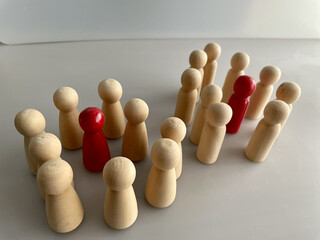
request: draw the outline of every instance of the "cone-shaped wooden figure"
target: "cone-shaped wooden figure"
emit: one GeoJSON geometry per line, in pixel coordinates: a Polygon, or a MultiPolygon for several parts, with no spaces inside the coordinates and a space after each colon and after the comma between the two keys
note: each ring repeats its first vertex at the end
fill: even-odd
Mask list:
{"type": "Polygon", "coordinates": [[[267,104],[264,110],[264,118],[260,120],[255,130],[245,151],[245,154],[249,160],[257,162],[261,162],[265,160],[274,142],[278,136],[281,130],[281,122],[286,119],[289,113],[289,109],[288,105],[284,102],[280,100],[273,100],[267,104]]]}
{"type": "Polygon", "coordinates": [[[204,50],[206,53],[208,57],[207,63],[206,64],[203,69],[204,70],[203,81],[202,83],[200,95],[202,94],[202,90],[208,85],[213,83],[216,74],[217,66],[218,65],[217,60],[219,57],[221,53],[221,48],[218,44],[214,43],[209,43],[205,46],[204,50]]]}
{"type": "Polygon", "coordinates": [[[81,201],[72,185],[73,177],[73,172],[71,166],[66,161],[59,159],[54,159],[46,162],[39,168],[37,179],[40,189],[43,189],[46,194],[46,207],[47,219],[50,226],[54,231],[61,233],[69,232],[77,228],[82,221],[84,216],[84,212],[81,201]]]}
{"type": "Polygon", "coordinates": [[[237,133],[239,129],[245,115],[248,106],[250,101],[249,99],[250,95],[254,92],[256,85],[254,80],[252,77],[245,75],[238,77],[234,86],[234,92],[228,102],[228,104],[232,109],[233,113],[232,117],[230,121],[227,125],[227,133],[237,133]]]}
{"type": "Polygon", "coordinates": [[[260,82],[258,83],[254,92],[251,96],[250,99],[250,103],[246,112],[246,113],[245,117],[249,119],[258,119],[261,115],[273,91],[273,84],[274,84],[280,79],[281,73],[280,69],[274,66],[266,66],[261,70],[260,75],[260,82]]]}
{"type": "Polygon", "coordinates": [[[82,147],[83,131],[79,125],[78,119],[79,115],[79,112],[77,108],[79,100],[78,94],[73,88],[69,87],[62,87],[57,90],[54,94],[53,99],[55,106],[60,110],[59,117],[59,129],[61,142],[63,147],[67,149],[77,149],[82,147]]]}
{"type": "Polygon", "coordinates": [[[104,218],[106,223],[111,227],[117,229],[124,229],[130,227],[135,221],[138,215],[138,208],[135,194],[132,185],[134,181],[136,176],[136,172],[134,164],[128,158],[122,157],[115,157],[110,160],[105,166],[103,172],[103,176],[104,180],[108,187],[105,198],[104,207],[104,218]]]}
{"type": "Polygon", "coordinates": [[[221,88],[216,85],[210,84],[203,89],[201,96],[201,104],[198,106],[190,135],[190,139],[192,143],[198,145],[202,132],[203,127],[205,123],[207,109],[209,105],[215,102],[220,102],[222,98],[222,92],[221,88]]]}
{"type": "Polygon", "coordinates": [[[16,128],[18,132],[24,136],[24,144],[26,159],[30,170],[32,174],[36,175],[37,171],[37,167],[33,164],[29,155],[28,150],[29,144],[32,139],[32,138],[41,133],[43,133],[46,125],[46,122],[44,116],[38,111],[34,109],[26,109],[21,111],[15,116],[14,123],[16,128]]]}
{"type": "Polygon", "coordinates": [[[149,109],[147,104],[143,100],[135,98],[127,102],[124,108],[124,113],[127,119],[127,122],[123,138],[122,147],[122,155],[128,158],[133,161],[138,161],[142,160],[146,157],[148,149],[148,139],[147,130],[145,122],[149,114],[149,109]]]}
{"type": "Polygon", "coordinates": [[[292,103],[296,102],[299,98],[301,94],[301,89],[296,83],[292,82],[283,82],[278,88],[276,92],[276,96],[278,100],[281,100],[288,104],[290,110],[288,115],[286,119],[285,119],[281,122],[281,126],[283,127],[289,116],[292,110],[292,103]]]}
{"type": "Polygon", "coordinates": [[[248,67],[250,60],[249,56],[245,53],[243,52],[239,52],[235,54],[234,54],[232,58],[231,59],[231,68],[228,72],[225,79],[222,89],[223,93],[223,97],[221,101],[227,104],[229,100],[234,91],[234,86],[235,82],[239,76],[244,75],[244,70],[248,67]]]}
{"type": "Polygon", "coordinates": [[[181,77],[181,82],[182,86],[180,89],[177,100],[174,116],[179,118],[185,122],[186,126],[189,126],[192,120],[197,99],[198,94],[197,89],[197,88],[201,82],[201,76],[200,72],[196,69],[192,68],[189,68],[184,71],[181,77]]]}
{"type": "Polygon", "coordinates": [[[108,144],[103,132],[102,129],[105,120],[104,115],[101,110],[95,107],[89,107],[84,109],[79,116],[79,121],[80,125],[84,131],[82,152],[83,154],[83,163],[86,168],[91,171],[97,172],[102,171],[106,163],[106,162],[110,160],[110,153],[108,144]]]}
{"type": "Polygon", "coordinates": [[[226,125],[230,120],[232,116],[232,110],[230,106],[224,103],[217,102],[210,105],[207,111],[207,115],[206,122],[204,127],[196,154],[199,161],[206,164],[210,164],[215,163],[217,159],[225,136],[226,130],[226,125]]]}
{"type": "MultiPolygon", "coordinates": [[[[34,137],[30,142],[28,151],[32,162],[35,167],[37,173],[41,165],[48,161],[52,159],[59,159],[62,151],[62,148],[61,143],[58,137],[57,138],[54,134],[48,133],[43,133],[34,137]]],[[[45,195],[43,190],[41,188],[40,190],[40,194],[43,199],[45,199],[45,195]]]]}
{"type": "Polygon", "coordinates": [[[179,162],[175,168],[176,174],[176,175],[177,180],[180,176],[182,172],[183,155],[182,150],[182,146],[181,141],[185,138],[186,132],[186,127],[183,121],[180,119],[176,117],[170,117],[165,120],[164,121],[161,126],[161,136],[164,138],[169,138],[175,141],[179,145],[181,153],[179,162]]]}
{"type": "Polygon", "coordinates": [[[121,84],[117,81],[113,79],[107,79],[102,81],[101,81],[98,87],[98,92],[100,97],[103,101],[102,107],[102,111],[105,117],[105,123],[102,130],[107,138],[111,139],[115,139],[119,138],[124,135],[125,125],[125,120],[124,115],[120,101],[122,94],[122,88],[121,84]]]}
{"type": "Polygon", "coordinates": [[[162,138],[155,142],[152,147],[151,154],[153,165],[149,173],[148,178],[146,183],[145,194],[146,199],[149,203],[151,205],[157,208],[163,208],[167,207],[172,204],[175,198],[176,194],[176,177],[175,168],[179,161],[180,157],[180,149],[177,143],[170,139],[166,138],[162,138]]]}
{"type": "Polygon", "coordinates": [[[208,58],[208,57],[205,51],[201,50],[196,50],[192,51],[189,57],[189,59],[190,67],[199,70],[201,74],[201,77],[199,85],[197,87],[197,100],[195,101],[198,101],[203,80],[204,74],[204,69],[203,69],[207,62],[208,58]]]}

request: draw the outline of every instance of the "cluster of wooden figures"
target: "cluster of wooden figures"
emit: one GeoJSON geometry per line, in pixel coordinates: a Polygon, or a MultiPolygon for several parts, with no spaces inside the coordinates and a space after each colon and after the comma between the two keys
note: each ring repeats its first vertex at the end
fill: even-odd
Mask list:
{"type": "MultiPolygon", "coordinates": [[[[104,220],[111,228],[122,229],[129,227],[135,222],[138,214],[138,206],[132,185],[137,174],[133,162],[142,160],[146,157],[148,149],[148,138],[145,122],[149,113],[148,105],[142,100],[135,98],[128,101],[123,110],[120,103],[122,88],[119,82],[113,79],[107,79],[99,82],[98,93],[103,102],[101,110],[94,107],[85,108],[80,114],[77,108],[79,99],[76,91],[69,87],[62,87],[55,92],[53,98],[54,104],[59,110],[59,125],[60,139],[53,134],[45,132],[46,121],[43,115],[35,109],[26,109],[19,112],[14,121],[17,131],[24,136],[25,154],[30,171],[37,177],[41,197],[45,200],[48,223],[53,230],[60,233],[72,231],[82,222],[84,211],[80,200],[73,186],[73,172],[71,166],[60,158],[62,146],[66,149],[77,149],[82,147],[83,163],[88,170],[96,172],[103,171],[103,178],[108,186],[104,206],[104,220]],[[107,139],[116,139],[122,137],[122,155],[111,159],[107,139]]],[[[258,119],[264,109],[264,117],[259,122],[245,151],[247,158],[257,162],[264,161],[292,109],[292,104],[300,97],[300,87],[292,82],[283,82],[276,91],[276,99],[267,103],[273,91],[273,84],[280,79],[280,70],[273,66],[264,67],[260,73],[260,82],[256,85],[252,77],[243,74],[249,63],[249,56],[244,52],[235,53],[231,60],[231,68],[226,77],[222,90],[213,83],[217,67],[217,60],[221,52],[220,45],[211,42],[203,50],[194,50],[189,57],[190,67],[183,72],[181,79],[182,86],[179,92],[174,117],[167,118],[161,125],[161,138],[153,144],[151,151],[152,167],[149,173],[145,189],[145,198],[154,207],[163,208],[172,204],[176,195],[176,180],[180,177],[182,170],[182,142],[186,134],[186,127],[191,124],[197,101],[201,100],[196,113],[189,140],[198,145],[196,156],[202,163],[211,164],[216,161],[226,133],[236,133],[244,117],[251,119],[258,119]]]]}

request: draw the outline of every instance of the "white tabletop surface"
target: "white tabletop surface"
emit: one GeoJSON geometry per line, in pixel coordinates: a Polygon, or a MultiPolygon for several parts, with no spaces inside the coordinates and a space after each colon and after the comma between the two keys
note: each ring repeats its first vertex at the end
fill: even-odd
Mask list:
{"type": "MultiPolygon", "coordinates": [[[[320,100],[320,40],[207,39],[192,40],[133,40],[59,43],[7,46],[0,44],[0,107],[1,111],[0,140],[0,192],[0,239],[173,239],[242,239],[246,240],[297,239],[320,239],[320,100]],[[25,158],[22,137],[15,129],[13,122],[15,114],[25,108],[36,108],[44,114],[47,124],[46,131],[59,135],[58,124],[58,112],[51,99],[55,90],[63,86],[71,86],[78,92],[80,99],[79,110],[92,106],[101,107],[101,101],[97,93],[97,85],[105,78],[116,78],[123,86],[122,106],[133,97],[143,98],[150,107],[150,115],[146,122],[149,136],[149,153],[145,160],[135,163],[137,174],[134,184],[139,210],[137,221],[127,230],[114,230],[107,226],[103,219],[103,205],[106,188],[100,173],[91,173],[83,167],[81,149],[74,151],[63,150],[62,158],[69,162],[73,169],[75,186],[83,204],[85,215],[83,222],[75,231],[65,234],[58,234],[52,231],[47,224],[44,201],[40,197],[35,177],[29,172],[25,158]],[[177,184],[177,195],[173,204],[165,209],[152,208],[144,199],[145,182],[151,165],[150,150],[153,143],[160,138],[160,125],[165,118],[173,115],[182,72],[188,67],[188,57],[192,50],[203,49],[206,43],[213,41],[219,43],[222,49],[222,54],[218,61],[218,68],[215,83],[221,87],[228,69],[231,56],[238,51],[246,51],[251,59],[249,67],[245,72],[258,80],[259,71],[266,65],[276,65],[282,70],[282,77],[275,87],[285,81],[293,81],[301,86],[302,92],[300,99],[295,103],[290,117],[264,163],[252,163],[244,157],[244,150],[259,120],[244,120],[238,134],[226,136],[217,162],[212,165],[203,165],[195,158],[196,146],[189,141],[190,127],[183,143],[184,162],[182,175],[177,184]]],[[[121,139],[109,142],[111,156],[121,155],[121,139]]]]}

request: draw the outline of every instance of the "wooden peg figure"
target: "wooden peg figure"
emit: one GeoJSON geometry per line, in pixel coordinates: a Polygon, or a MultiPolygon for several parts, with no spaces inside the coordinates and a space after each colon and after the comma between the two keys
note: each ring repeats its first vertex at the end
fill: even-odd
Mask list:
{"type": "Polygon", "coordinates": [[[286,119],[290,111],[288,105],[284,102],[280,100],[273,100],[267,104],[264,110],[264,118],[260,120],[245,150],[245,154],[248,159],[255,162],[261,162],[265,160],[274,142],[278,136],[281,130],[281,122],[286,119]]]}
{"type": "Polygon", "coordinates": [[[149,204],[157,208],[163,208],[167,207],[172,204],[175,198],[176,194],[176,178],[175,167],[178,163],[180,158],[180,149],[177,143],[171,139],[166,138],[162,138],[155,142],[152,147],[151,154],[153,165],[149,173],[148,178],[146,184],[145,193],[145,197],[149,204]]]}
{"type": "Polygon", "coordinates": [[[102,130],[105,120],[104,116],[101,110],[95,107],[88,107],[81,112],[79,116],[79,122],[81,127],[84,131],[82,152],[83,154],[83,163],[86,168],[91,171],[96,172],[102,171],[107,161],[110,160],[110,153],[108,144],[106,139],[102,130]]]}
{"type": "Polygon", "coordinates": [[[197,87],[197,101],[198,101],[203,80],[204,74],[204,69],[203,69],[207,62],[208,58],[208,57],[205,51],[201,50],[195,50],[193,51],[192,51],[189,57],[190,68],[194,68],[200,71],[201,75],[201,77],[199,85],[197,87]]]}
{"type": "Polygon", "coordinates": [[[219,102],[215,102],[210,105],[207,111],[207,116],[206,121],[201,137],[197,151],[196,155],[199,161],[206,164],[211,164],[216,162],[226,133],[226,125],[230,120],[232,116],[232,110],[230,106],[224,103],[219,102]]]}
{"type": "Polygon", "coordinates": [[[122,88],[121,84],[117,81],[113,79],[108,79],[101,81],[98,87],[98,92],[100,97],[103,101],[102,107],[102,111],[105,117],[105,123],[102,130],[107,138],[111,139],[115,139],[119,138],[124,135],[125,125],[125,120],[124,115],[120,101],[119,101],[122,95],[122,88]]]}
{"type": "Polygon", "coordinates": [[[250,95],[254,92],[256,86],[253,78],[249,76],[245,75],[239,77],[236,81],[234,85],[234,92],[228,102],[228,104],[232,109],[233,113],[232,117],[230,121],[227,125],[227,133],[233,133],[231,134],[237,133],[239,129],[246,112],[248,106],[250,101],[249,99],[250,95]]]}
{"type": "Polygon", "coordinates": [[[220,102],[222,98],[222,91],[220,87],[216,85],[210,84],[205,87],[202,92],[201,97],[201,103],[198,107],[196,113],[196,114],[192,127],[190,135],[190,139],[192,143],[198,145],[202,132],[203,127],[205,123],[207,109],[212,103],[216,102],[220,102]]]}
{"type": "Polygon", "coordinates": [[[24,136],[24,146],[26,158],[28,164],[29,170],[30,170],[32,174],[36,175],[37,171],[37,167],[33,164],[29,155],[28,150],[29,144],[32,139],[33,138],[39,134],[44,132],[46,124],[46,122],[44,116],[38,111],[34,109],[25,109],[21,111],[15,116],[14,123],[16,128],[19,133],[24,136]]]}
{"type": "Polygon", "coordinates": [[[79,100],[78,94],[73,88],[69,87],[62,87],[57,90],[54,94],[53,99],[55,106],[60,110],[59,117],[59,129],[61,142],[63,147],[67,149],[77,149],[82,147],[83,131],[79,125],[78,119],[79,115],[79,112],[77,108],[79,100]]]}
{"type": "Polygon", "coordinates": [[[258,119],[261,115],[265,106],[267,103],[273,91],[273,84],[274,84],[280,79],[281,73],[280,69],[274,66],[266,66],[261,70],[260,75],[260,82],[258,83],[254,92],[251,96],[250,99],[250,103],[246,113],[245,117],[249,119],[258,119]]]}
{"type": "Polygon", "coordinates": [[[231,59],[231,68],[228,72],[225,79],[222,89],[223,93],[223,97],[221,101],[227,104],[229,100],[234,91],[234,86],[235,82],[239,76],[244,75],[244,70],[248,67],[250,60],[249,56],[245,53],[243,52],[239,52],[235,54],[234,54],[232,58],[231,59]]]}
{"type": "Polygon", "coordinates": [[[161,126],[161,136],[164,138],[169,138],[175,141],[179,146],[181,154],[180,155],[180,159],[176,167],[175,168],[176,176],[177,180],[180,176],[182,172],[183,155],[182,150],[182,146],[181,141],[185,138],[186,132],[186,127],[183,121],[180,119],[176,117],[170,117],[163,121],[163,122],[161,126]]]}
{"type": "Polygon", "coordinates": [[[201,76],[200,72],[196,69],[192,68],[189,68],[184,71],[181,77],[181,82],[182,86],[180,89],[177,100],[174,116],[180,118],[188,127],[191,123],[192,119],[193,116],[198,94],[197,89],[201,82],[201,76]]]}
{"type": "Polygon", "coordinates": [[[128,158],[122,157],[115,157],[110,160],[105,166],[103,172],[103,178],[108,187],[105,198],[104,205],[104,218],[106,223],[111,227],[117,229],[124,229],[129,227],[135,222],[138,215],[138,209],[137,202],[134,190],[132,186],[136,176],[136,172],[134,164],[128,158]]]}
{"type": "Polygon", "coordinates": [[[49,133],[41,133],[34,137],[30,142],[28,150],[31,160],[36,169],[36,173],[42,164],[49,160],[59,158],[61,154],[62,150],[61,142],[60,141],[58,137],[53,134],[49,133]]]}
{"type": "Polygon", "coordinates": [[[283,127],[292,110],[292,103],[296,102],[299,98],[301,94],[301,88],[296,83],[292,82],[283,82],[278,88],[276,92],[276,98],[279,100],[281,100],[288,104],[289,108],[289,112],[288,117],[281,122],[281,126],[283,127]]]}
{"type": "Polygon", "coordinates": [[[217,60],[220,56],[221,52],[221,46],[215,43],[209,43],[205,46],[204,50],[206,53],[208,57],[207,63],[206,64],[203,69],[204,71],[203,80],[201,88],[200,95],[201,95],[203,89],[208,85],[213,83],[216,74],[217,66],[217,60]]]}
{"type": "Polygon", "coordinates": [[[149,109],[147,104],[143,100],[136,98],[134,98],[127,102],[124,108],[124,113],[127,119],[127,122],[123,138],[122,147],[122,154],[126,157],[133,161],[138,161],[142,160],[146,157],[148,149],[148,139],[147,130],[145,122],[149,114],[149,109]]]}
{"type": "Polygon", "coordinates": [[[53,159],[44,163],[39,169],[37,179],[40,189],[44,190],[46,194],[46,207],[47,219],[50,227],[55,231],[61,233],[70,232],[79,226],[83,219],[84,215],[83,207],[78,195],[72,185],[73,177],[73,172],[71,166],[66,161],[59,159],[53,159]]]}
{"type": "MultiPolygon", "coordinates": [[[[36,173],[37,175],[38,170],[41,166],[43,164],[48,161],[52,159],[56,159],[60,158],[60,157],[62,150],[61,142],[60,142],[59,138],[54,135],[50,133],[41,133],[34,137],[30,142],[28,150],[30,158],[32,162],[35,167],[36,173]]],[[[40,194],[43,200],[44,198],[45,200],[45,195],[44,191],[40,188],[40,194]]]]}

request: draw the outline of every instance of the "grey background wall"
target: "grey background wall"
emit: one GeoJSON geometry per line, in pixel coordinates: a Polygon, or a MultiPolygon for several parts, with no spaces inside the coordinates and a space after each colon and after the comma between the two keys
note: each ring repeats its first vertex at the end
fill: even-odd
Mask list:
{"type": "Polygon", "coordinates": [[[142,0],[131,1],[127,0],[58,0],[54,1],[46,0],[0,0],[0,42],[8,44],[44,42],[84,40],[146,38],[207,38],[228,37],[241,38],[245,37],[264,38],[320,38],[320,1],[314,0],[268,0],[199,0],[195,1],[171,0],[154,1],[142,0]]]}

